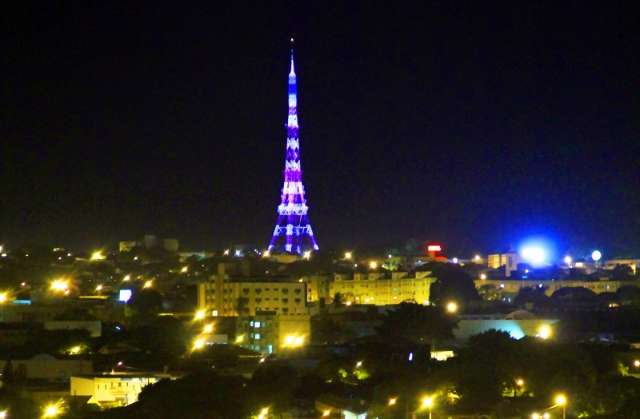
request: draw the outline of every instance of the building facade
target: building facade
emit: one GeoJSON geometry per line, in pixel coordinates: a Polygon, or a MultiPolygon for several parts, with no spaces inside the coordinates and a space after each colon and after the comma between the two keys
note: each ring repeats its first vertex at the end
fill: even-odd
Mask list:
{"type": "Polygon", "coordinates": [[[430,272],[397,272],[378,271],[371,272],[336,273],[332,275],[321,275],[302,278],[307,284],[307,301],[314,302],[323,300],[328,303],[332,302],[336,294],[340,294],[343,302],[349,304],[393,305],[408,301],[424,304],[429,304],[430,288],[435,279],[430,272]]]}
{"type": "Polygon", "coordinates": [[[266,278],[245,277],[232,279],[225,274],[223,265],[218,274],[211,276],[208,280],[198,284],[198,308],[206,311],[209,316],[255,316],[258,311],[271,311],[285,315],[307,315],[306,294],[306,282],[289,278],[270,277],[266,278]]]}

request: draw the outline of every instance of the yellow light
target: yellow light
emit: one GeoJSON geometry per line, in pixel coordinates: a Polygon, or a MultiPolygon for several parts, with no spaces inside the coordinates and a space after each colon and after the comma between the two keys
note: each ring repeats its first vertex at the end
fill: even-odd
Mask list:
{"type": "Polygon", "coordinates": [[[352,252],[348,251],[344,253],[344,259],[347,260],[351,260],[352,258],[352,252]]]}
{"type": "Polygon", "coordinates": [[[293,335],[287,335],[284,340],[283,347],[288,348],[298,348],[304,345],[305,341],[305,337],[301,335],[295,335],[291,334],[293,335]]]}
{"type": "Polygon", "coordinates": [[[230,252],[230,251],[229,249],[225,249],[223,253],[223,255],[228,256],[230,252]]]}
{"type": "Polygon", "coordinates": [[[196,321],[200,321],[206,318],[206,312],[204,309],[200,309],[195,312],[193,320],[196,321]]]}
{"type": "Polygon", "coordinates": [[[348,301],[346,302],[345,303],[346,306],[351,306],[352,305],[352,301],[348,301]]]}
{"type": "Polygon", "coordinates": [[[562,407],[562,406],[566,406],[568,402],[567,396],[563,394],[559,394],[555,396],[554,400],[555,404],[562,407]]]}
{"type": "Polygon", "coordinates": [[[552,335],[552,328],[547,324],[542,324],[538,329],[537,334],[536,336],[544,340],[549,339],[552,335]]]}
{"type": "Polygon", "coordinates": [[[393,398],[389,398],[388,402],[388,406],[391,406],[396,405],[397,401],[397,397],[391,397],[393,398]]]}
{"type": "Polygon", "coordinates": [[[637,360],[637,359],[633,361],[633,363],[634,367],[639,368],[640,366],[640,360],[637,360]]]}
{"type": "Polygon", "coordinates": [[[312,251],[308,250],[303,253],[303,257],[305,260],[309,260],[311,257],[311,252],[312,251]]]}
{"type": "Polygon", "coordinates": [[[453,301],[451,301],[447,303],[446,307],[446,311],[449,313],[453,314],[457,312],[459,307],[457,303],[453,301]]]}
{"type": "Polygon", "coordinates": [[[0,304],[4,304],[4,303],[8,302],[9,298],[9,293],[7,292],[0,292],[0,304]]]}
{"type": "Polygon", "coordinates": [[[188,271],[188,266],[183,266],[180,271],[182,273],[187,273],[188,271]]]}
{"type": "Polygon", "coordinates": [[[480,279],[482,280],[486,280],[487,279],[487,275],[485,273],[481,273],[480,275],[480,279]]]}
{"type": "Polygon", "coordinates": [[[269,412],[269,408],[267,407],[263,408],[262,408],[258,416],[258,419],[266,419],[269,412]]]}
{"type": "Polygon", "coordinates": [[[97,291],[95,292],[99,292],[102,291],[103,287],[103,286],[104,285],[101,284],[97,285],[95,289],[97,291]]]}
{"type": "Polygon", "coordinates": [[[518,387],[523,387],[524,385],[524,380],[521,378],[517,378],[515,382],[518,387]]]}
{"type": "Polygon", "coordinates": [[[67,352],[70,355],[77,355],[81,353],[82,352],[82,348],[80,345],[76,345],[71,347],[70,347],[67,352]]]}
{"type": "Polygon", "coordinates": [[[151,288],[153,286],[153,282],[152,280],[148,280],[144,282],[143,287],[145,289],[151,288]]]}
{"type": "Polygon", "coordinates": [[[62,409],[59,403],[51,403],[47,405],[46,405],[43,410],[42,418],[54,418],[60,415],[62,409]]]}
{"type": "Polygon", "coordinates": [[[433,408],[434,400],[433,396],[426,396],[422,398],[421,403],[422,408],[429,409],[433,408]]]}
{"type": "Polygon", "coordinates": [[[363,363],[363,361],[357,361],[355,365],[356,367],[357,368],[358,368],[362,367],[363,363]]]}
{"type": "Polygon", "coordinates": [[[131,275],[129,274],[125,275],[123,278],[123,282],[127,282],[131,280],[131,275]]]}
{"type": "Polygon", "coordinates": [[[65,293],[68,291],[69,287],[69,281],[64,279],[57,279],[53,281],[52,281],[50,285],[50,290],[57,293],[61,293],[59,292],[65,293]]]}
{"type": "Polygon", "coordinates": [[[90,261],[99,261],[107,259],[105,258],[107,257],[103,254],[102,250],[97,250],[93,252],[92,253],[90,257],[90,261]]]}
{"type": "Polygon", "coordinates": [[[378,265],[377,261],[370,261],[369,264],[369,268],[373,270],[377,269],[378,267],[378,265]]]}
{"type": "Polygon", "coordinates": [[[531,414],[531,419],[541,419],[541,417],[539,413],[535,412],[531,414]]]}
{"type": "Polygon", "coordinates": [[[214,325],[213,323],[209,323],[203,327],[203,334],[210,334],[212,333],[214,329],[214,325]]]}
{"type": "Polygon", "coordinates": [[[206,342],[204,338],[199,337],[195,339],[192,346],[192,351],[197,351],[203,349],[205,346],[206,342]]]}
{"type": "Polygon", "coordinates": [[[329,409],[325,410],[324,410],[322,414],[322,417],[327,417],[331,414],[331,410],[329,409]]]}
{"type": "Polygon", "coordinates": [[[239,344],[243,342],[244,340],[244,334],[243,334],[236,336],[235,341],[236,344],[239,344]]]}
{"type": "Polygon", "coordinates": [[[7,419],[9,417],[8,414],[8,410],[1,410],[0,413],[0,419],[7,419]]]}
{"type": "Polygon", "coordinates": [[[266,258],[270,257],[270,252],[269,250],[265,250],[262,254],[263,259],[264,258],[266,258]]]}

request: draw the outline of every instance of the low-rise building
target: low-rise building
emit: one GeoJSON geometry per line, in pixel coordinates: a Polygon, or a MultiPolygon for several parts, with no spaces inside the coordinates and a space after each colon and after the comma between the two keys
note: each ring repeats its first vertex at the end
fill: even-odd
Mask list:
{"type": "Polygon", "coordinates": [[[521,257],[515,252],[507,252],[505,253],[489,254],[487,257],[487,266],[492,269],[498,269],[504,267],[506,277],[510,277],[511,273],[518,270],[518,264],[522,262],[521,257]]]}
{"type": "MultiPolygon", "coordinates": [[[[67,382],[71,376],[81,374],[88,374],[93,373],[93,364],[91,360],[74,357],[55,357],[49,354],[38,354],[28,358],[21,357],[10,360],[14,375],[19,376],[25,379],[50,382],[67,382]]],[[[0,360],[0,371],[4,370],[9,359],[0,360]]]]}
{"type": "Polygon", "coordinates": [[[311,332],[311,324],[309,314],[299,315],[288,315],[271,311],[258,311],[254,316],[242,316],[238,318],[236,331],[237,341],[240,345],[249,349],[266,354],[269,354],[288,349],[294,349],[305,345],[309,343],[311,332]]]}
{"type": "Polygon", "coordinates": [[[87,398],[87,403],[97,405],[102,408],[109,408],[126,406],[137,401],[140,393],[145,386],[153,384],[163,379],[174,379],[179,378],[169,374],[150,372],[131,373],[123,372],[116,372],[114,373],[77,375],[72,376],[70,382],[70,395],[74,397],[87,398]]]}

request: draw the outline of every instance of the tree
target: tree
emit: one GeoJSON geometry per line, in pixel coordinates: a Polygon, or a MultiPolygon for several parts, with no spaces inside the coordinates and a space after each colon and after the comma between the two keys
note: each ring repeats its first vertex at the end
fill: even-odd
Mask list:
{"type": "Polygon", "coordinates": [[[453,330],[456,325],[456,320],[439,309],[433,306],[425,306],[414,303],[403,302],[394,310],[389,310],[383,318],[381,325],[377,328],[379,336],[384,339],[393,341],[398,339],[410,342],[430,344],[437,340],[448,339],[453,338],[453,330]]]}
{"type": "Polygon", "coordinates": [[[471,301],[477,301],[481,299],[475,287],[473,279],[459,266],[455,264],[443,263],[434,263],[427,265],[426,269],[430,269],[436,278],[436,281],[431,285],[430,292],[430,300],[436,304],[440,304],[449,300],[454,300],[463,303],[467,303],[471,301]]]}

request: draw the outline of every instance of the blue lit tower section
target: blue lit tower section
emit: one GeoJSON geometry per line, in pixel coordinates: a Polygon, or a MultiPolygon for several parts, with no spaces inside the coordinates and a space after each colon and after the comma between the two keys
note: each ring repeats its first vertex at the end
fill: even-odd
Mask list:
{"type": "Polygon", "coordinates": [[[281,202],[277,209],[278,219],[268,249],[270,251],[302,254],[308,250],[319,250],[308,216],[308,207],[306,203],[304,186],[302,182],[302,175],[300,155],[300,149],[299,128],[297,112],[297,90],[293,51],[291,50],[290,70],[288,78],[288,105],[287,134],[284,177],[284,183],[281,195],[281,202]]]}

